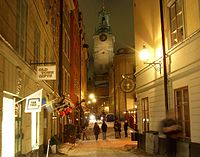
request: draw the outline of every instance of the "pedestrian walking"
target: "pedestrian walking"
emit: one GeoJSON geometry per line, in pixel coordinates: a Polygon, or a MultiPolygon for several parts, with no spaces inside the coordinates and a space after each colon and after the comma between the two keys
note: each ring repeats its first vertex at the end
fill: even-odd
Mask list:
{"type": "Polygon", "coordinates": [[[98,122],[95,122],[94,127],[93,129],[96,141],[98,140],[98,136],[100,133],[100,128],[98,124],[96,123],[98,122]]]}
{"type": "Polygon", "coordinates": [[[171,116],[169,112],[168,112],[166,116],[166,118],[161,121],[161,127],[162,131],[166,136],[166,149],[167,157],[176,157],[176,146],[177,140],[180,136],[181,130],[179,125],[178,125],[176,120],[171,116]]]}
{"type": "Polygon", "coordinates": [[[82,131],[82,140],[86,139],[87,140],[88,140],[87,133],[87,127],[85,126],[82,131]]]}
{"type": "Polygon", "coordinates": [[[126,119],[124,122],[124,127],[125,137],[128,137],[128,121],[126,119]]]}
{"type": "Polygon", "coordinates": [[[121,124],[117,118],[114,123],[115,139],[116,138],[121,138],[121,124]]]}
{"type": "Polygon", "coordinates": [[[104,119],[101,127],[102,131],[103,140],[106,140],[106,135],[107,129],[107,125],[105,121],[104,119]]]}

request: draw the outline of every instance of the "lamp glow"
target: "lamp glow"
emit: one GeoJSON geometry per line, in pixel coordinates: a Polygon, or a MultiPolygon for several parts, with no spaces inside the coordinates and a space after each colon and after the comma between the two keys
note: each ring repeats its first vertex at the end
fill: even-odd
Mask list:
{"type": "Polygon", "coordinates": [[[94,99],[94,97],[95,97],[93,93],[92,92],[89,96],[90,99],[94,99]]]}
{"type": "Polygon", "coordinates": [[[92,100],[93,103],[96,103],[96,99],[94,97],[92,100]]]}
{"type": "Polygon", "coordinates": [[[141,52],[140,53],[140,59],[143,61],[147,61],[149,59],[150,55],[150,54],[145,45],[143,45],[143,48],[141,52]]]}

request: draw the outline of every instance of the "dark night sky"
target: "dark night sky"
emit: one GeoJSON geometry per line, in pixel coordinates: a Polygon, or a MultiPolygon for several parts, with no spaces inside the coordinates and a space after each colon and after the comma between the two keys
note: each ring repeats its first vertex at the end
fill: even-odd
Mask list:
{"type": "MultiPolygon", "coordinates": [[[[110,23],[112,30],[113,35],[115,35],[115,46],[114,51],[119,50],[117,49],[129,46],[127,47],[133,47],[133,4],[132,0],[105,0],[104,5],[106,10],[110,12],[110,23]]],[[[99,26],[98,25],[98,13],[102,8],[103,1],[101,0],[78,0],[79,2],[80,11],[83,13],[83,18],[85,29],[86,37],[86,41],[89,46],[89,48],[90,54],[93,50],[93,35],[95,31],[95,27],[99,26]]]]}

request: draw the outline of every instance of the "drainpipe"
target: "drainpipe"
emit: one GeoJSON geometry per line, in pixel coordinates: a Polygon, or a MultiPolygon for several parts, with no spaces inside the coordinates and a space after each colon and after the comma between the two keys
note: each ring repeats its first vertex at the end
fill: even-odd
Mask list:
{"type": "MultiPolygon", "coordinates": [[[[62,55],[63,35],[63,0],[60,0],[60,20],[59,35],[59,40],[60,38],[59,43],[59,76],[58,91],[60,97],[62,97],[63,93],[63,89],[62,84],[63,86],[62,79],[63,76],[62,71],[62,60],[63,56],[62,58],[63,55],[62,55]]],[[[60,137],[62,142],[63,142],[64,136],[62,133],[63,126],[63,122],[61,128],[60,126],[58,131],[59,139],[60,137]]],[[[61,120],[62,122],[62,119],[60,116],[61,120]]]]}
{"type": "Polygon", "coordinates": [[[167,113],[169,109],[168,102],[168,79],[167,72],[166,57],[165,43],[165,39],[164,26],[164,22],[163,7],[163,0],[160,0],[160,10],[161,26],[162,39],[163,55],[163,68],[164,82],[164,86],[165,106],[166,113],[167,113]]]}
{"type": "Polygon", "coordinates": [[[63,78],[62,69],[62,61],[63,55],[62,55],[63,39],[63,0],[60,0],[60,24],[59,37],[60,41],[59,39],[59,77],[58,92],[61,97],[63,93],[62,89],[63,91],[62,82],[62,76],[63,78]]]}
{"type": "Polygon", "coordinates": [[[115,76],[115,68],[114,66],[113,73],[114,71],[113,77],[114,75],[114,114],[116,118],[116,89],[115,85],[116,87],[115,76]]]}

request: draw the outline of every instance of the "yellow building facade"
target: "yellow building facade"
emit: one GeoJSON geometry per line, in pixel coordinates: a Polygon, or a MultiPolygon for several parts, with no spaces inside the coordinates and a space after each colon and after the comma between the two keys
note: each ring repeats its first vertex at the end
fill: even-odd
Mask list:
{"type": "Polygon", "coordinates": [[[47,145],[50,138],[57,133],[56,129],[52,130],[52,114],[44,107],[42,107],[40,112],[25,113],[26,97],[43,88],[42,94],[42,98],[49,97],[49,101],[57,97],[54,93],[58,93],[57,88],[58,82],[55,80],[46,81],[42,80],[38,80],[37,73],[37,65],[40,63],[50,63],[50,65],[56,65],[58,62],[58,37],[56,37],[58,30],[58,20],[56,14],[56,9],[59,4],[36,0],[32,1],[20,0],[15,1],[1,1],[0,6],[0,87],[0,133],[0,153],[2,157],[9,156],[33,155],[38,156],[42,156],[44,152],[44,149],[47,145]]]}
{"type": "MultiPolygon", "coordinates": [[[[171,112],[174,119],[175,117],[182,128],[182,138],[178,141],[177,148],[177,155],[182,157],[191,156],[195,156],[195,154],[199,154],[199,146],[200,140],[198,132],[199,128],[199,92],[198,87],[200,84],[199,75],[200,77],[199,68],[199,56],[200,28],[200,2],[197,0],[168,0],[158,1],[160,0],[144,1],[134,0],[134,18],[135,40],[136,64],[136,71],[135,75],[136,79],[136,94],[138,110],[138,127],[140,135],[140,141],[144,140],[145,133],[149,131],[160,131],[159,125],[160,125],[160,121],[166,117],[166,112],[171,112]],[[145,47],[149,54],[148,59],[142,61],[140,56],[145,47]],[[163,54],[163,50],[165,53],[166,60],[166,65],[164,65],[163,54]],[[163,11],[163,24],[161,21],[161,11],[163,11]],[[162,9],[160,9],[160,2],[162,2],[162,9]],[[167,78],[167,82],[165,82],[165,75],[167,78]],[[163,71],[165,67],[166,73],[163,71]],[[165,49],[162,48],[164,44],[165,49]],[[166,98],[168,102],[166,105],[166,98]]],[[[161,132],[159,133],[160,141],[165,140],[161,132]]],[[[159,145],[161,153],[165,153],[161,151],[163,145],[159,145]]]]}

